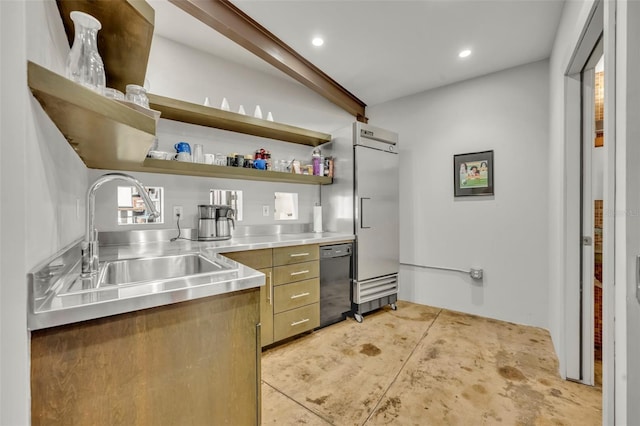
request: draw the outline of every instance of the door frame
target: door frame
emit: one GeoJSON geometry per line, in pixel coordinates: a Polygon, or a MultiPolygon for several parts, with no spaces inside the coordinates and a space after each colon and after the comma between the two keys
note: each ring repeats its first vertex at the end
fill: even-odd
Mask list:
{"type": "Polygon", "coordinates": [[[589,385],[594,385],[595,355],[594,341],[595,321],[594,283],[595,271],[594,265],[595,255],[594,207],[593,186],[593,154],[595,135],[595,68],[599,60],[603,55],[603,37],[600,37],[581,73],[581,117],[582,121],[581,150],[581,237],[591,239],[587,244],[583,239],[581,253],[581,275],[580,279],[581,297],[580,307],[581,311],[581,341],[580,382],[589,385]]]}
{"type": "Polygon", "coordinates": [[[615,42],[616,2],[599,0],[594,2],[565,73],[564,109],[565,119],[565,193],[564,238],[565,280],[564,297],[565,373],[567,378],[583,382],[584,372],[581,351],[581,313],[580,282],[581,270],[580,255],[582,250],[581,239],[581,217],[580,187],[581,183],[581,161],[580,150],[582,143],[581,102],[582,98],[580,74],[601,35],[604,41],[605,105],[604,130],[605,137],[603,201],[604,205],[603,236],[603,381],[602,393],[603,424],[615,424],[615,370],[614,359],[616,343],[613,338],[615,331],[614,314],[615,218],[615,214],[606,214],[614,211],[616,165],[615,152],[615,42]]]}

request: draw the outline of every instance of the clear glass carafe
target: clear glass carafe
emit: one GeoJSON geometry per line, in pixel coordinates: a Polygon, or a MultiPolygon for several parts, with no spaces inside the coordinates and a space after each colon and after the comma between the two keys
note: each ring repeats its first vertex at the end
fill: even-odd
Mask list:
{"type": "Polygon", "coordinates": [[[92,89],[102,94],[106,85],[106,79],[103,61],[98,52],[97,43],[97,33],[101,28],[101,24],[97,19],[90,15],[79,11],[72,11],[70,16],[74,23],[75,37],[72,47],[67,59],[66,70],[66,74],[67,78],[92,89]]]}

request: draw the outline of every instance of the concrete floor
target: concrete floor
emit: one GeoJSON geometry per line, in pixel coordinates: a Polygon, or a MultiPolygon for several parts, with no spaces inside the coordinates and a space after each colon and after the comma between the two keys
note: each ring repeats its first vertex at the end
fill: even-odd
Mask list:
{"type": "Polygon", "coordinates": [[[548,332],[542,329],[518,325],[400,301],[396,312],[386,308],[365,316],[365,320],[361,325],[350,319],[263,352],[262,362],[262,424],[292,425],[296,424],[319,425],[495,425],[601,425],[601,389],[561,380],[557,373],[558,364],[548,332]]]}

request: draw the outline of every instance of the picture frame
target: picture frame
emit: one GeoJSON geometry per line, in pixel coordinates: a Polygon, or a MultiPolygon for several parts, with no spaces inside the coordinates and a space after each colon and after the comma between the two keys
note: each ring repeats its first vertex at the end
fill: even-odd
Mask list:
{"type": "Polygon", "coordinates": [[[455,197],[475,196],[489,196],[494,195],[494,154],[493,150],[479,152],[462,154],[457,154],[453,156],[454,194],[455,197]]]}

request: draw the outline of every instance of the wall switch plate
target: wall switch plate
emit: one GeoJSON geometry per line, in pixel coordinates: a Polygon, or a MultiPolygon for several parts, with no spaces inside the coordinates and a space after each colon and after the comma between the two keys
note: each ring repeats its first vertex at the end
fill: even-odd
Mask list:
{"type": "Polygon", "coordinates": [[[263,205],[262,208],[262,214],[264,217],[269,216],[269,206],[267,205],[263,205]]]}
{"type": "Polygon", "coordinates": [[[181,206],[173,206],[173,218],[176,219],[179,217],[182,218],[183,216],[183,207],[181,206]]]}

